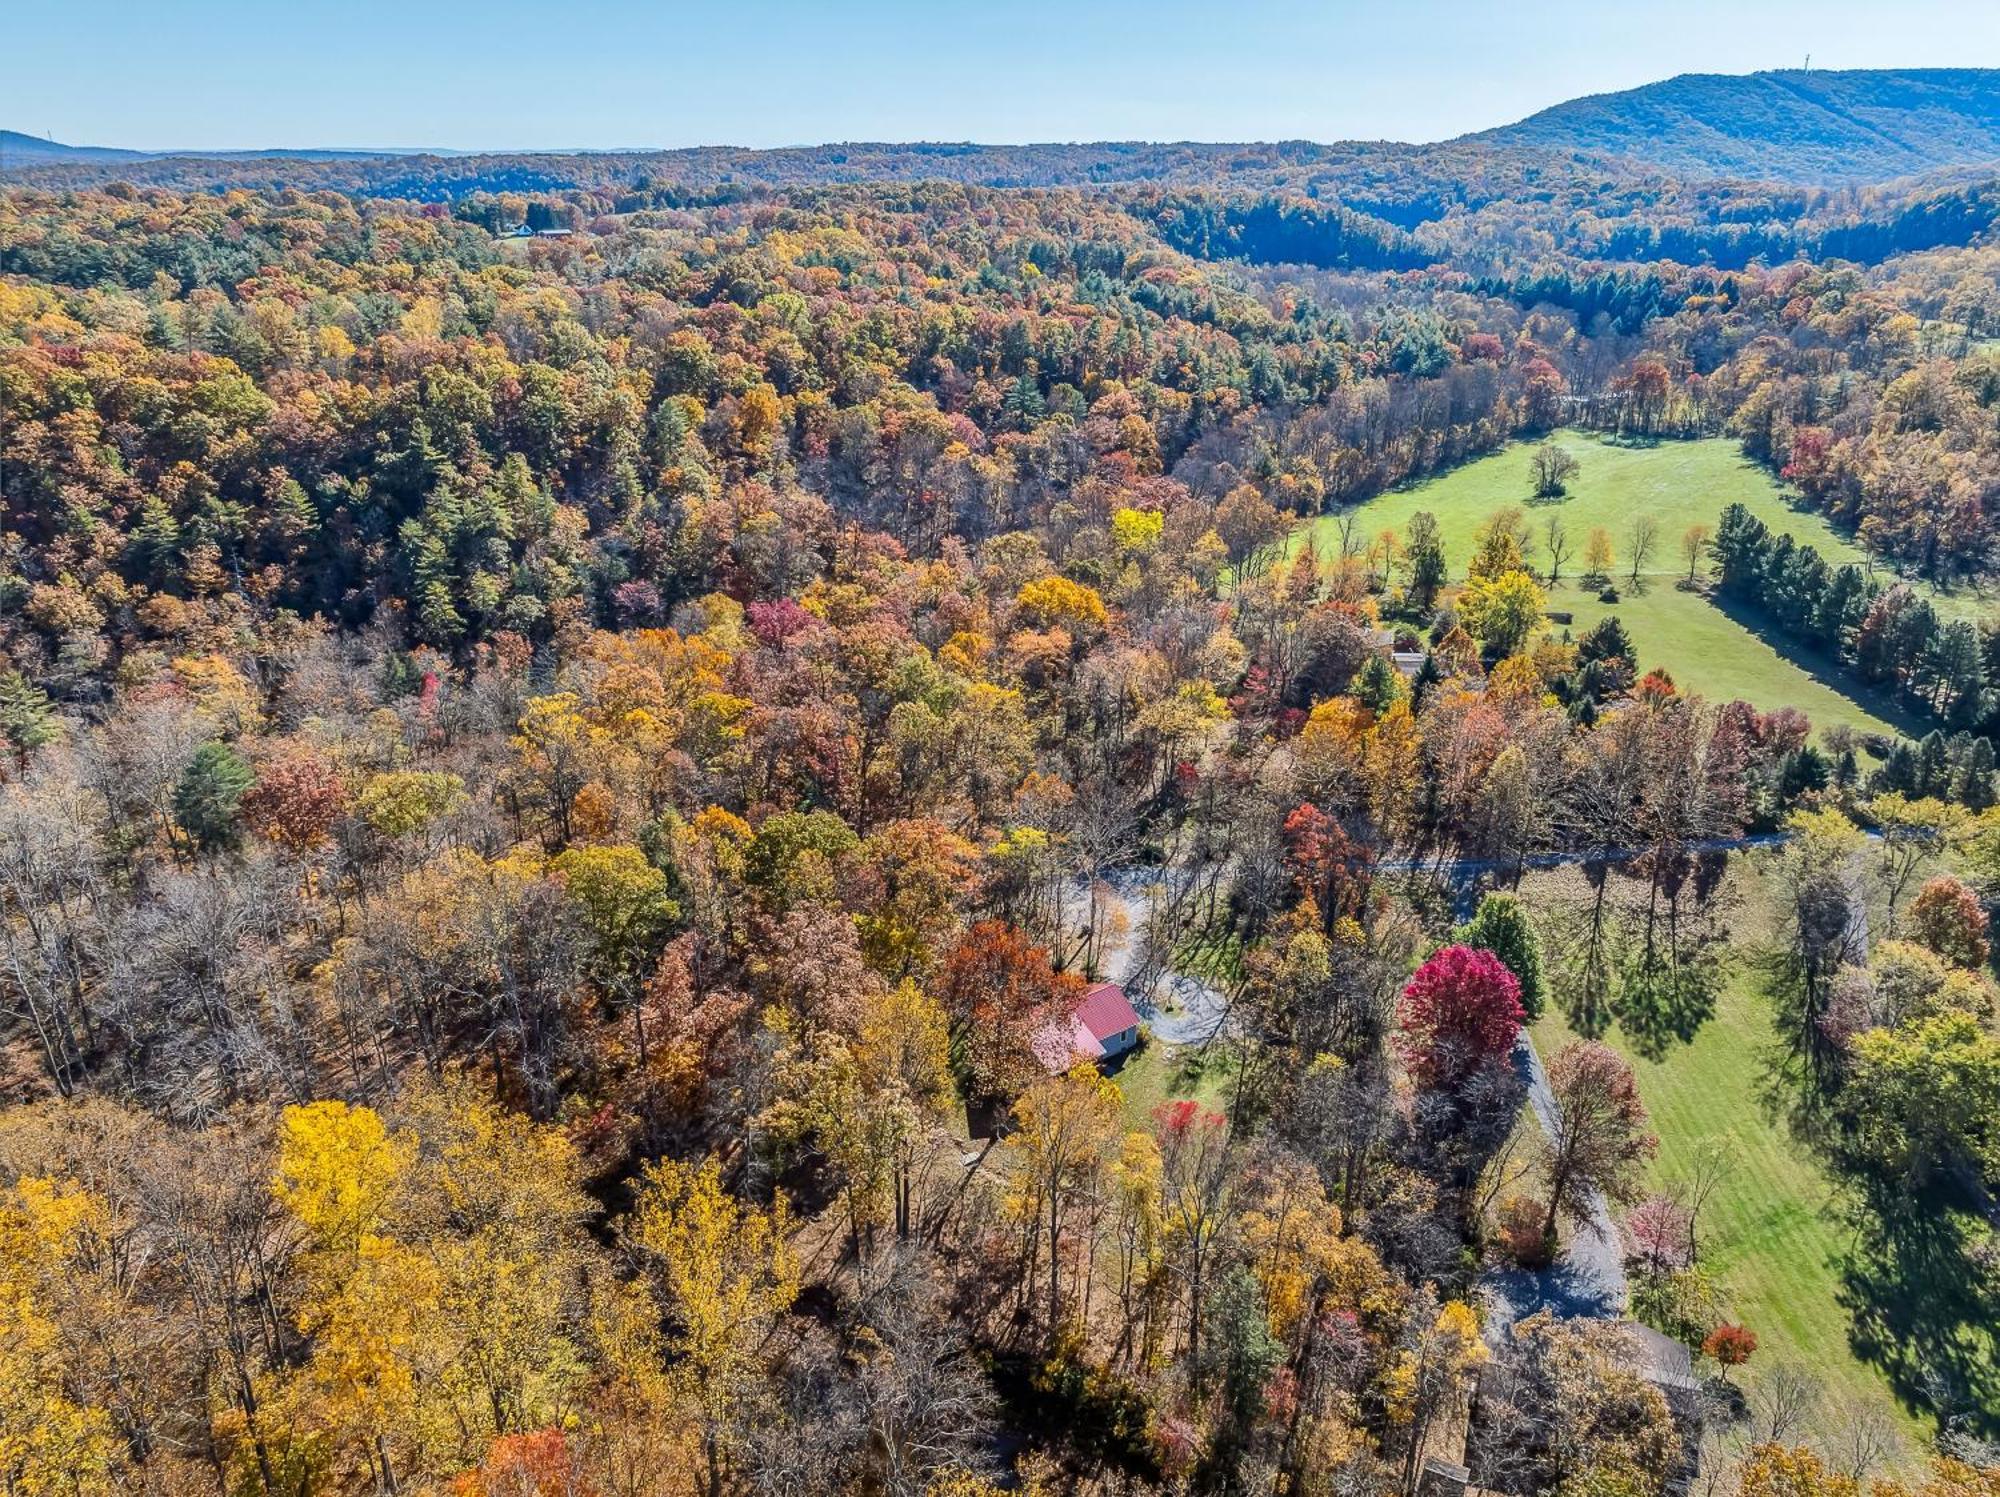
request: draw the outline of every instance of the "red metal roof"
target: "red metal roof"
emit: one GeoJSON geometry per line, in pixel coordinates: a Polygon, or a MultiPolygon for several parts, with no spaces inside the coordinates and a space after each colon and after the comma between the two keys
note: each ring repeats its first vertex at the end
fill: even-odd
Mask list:
{"type": "Polygon", "coordinates": [[[1075,1011],[1076,1021],[1100,1043],[1123,1030],[1136,1027],[1140,1022],[1139,1016],[1119,985],[1103,981],[1089,988],[1075,1011]]]}

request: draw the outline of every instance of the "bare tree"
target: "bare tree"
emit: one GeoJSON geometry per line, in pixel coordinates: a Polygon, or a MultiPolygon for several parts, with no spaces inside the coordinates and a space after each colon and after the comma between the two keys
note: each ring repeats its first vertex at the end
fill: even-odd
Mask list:
{"type": "Polygon", "coordinates": [[[94,1043],[95,993],[104,960],[104,860],[98,802],[62,768],[45,768],[0,790],[0,1015],[18,1018],[33,1035],[54,1088],[66,1097],[81,1074],[84,1056],[94,1043]]]}
{"type": "Polygon", "coordinates": [[[994,1399],[964,1327],[953,1320],[936,1263],[922,1250],[904,1248],[888,1255],[887,1274],[859,1294],[849,1335],[854,1397],[869,1434],[865,1458],[875,1480],[870,1487],[898,1497],[918,1497],[949,1469],[978,1469],[986,1462],[995,1412],[994,1399]]]}
{"type": "Polygon", "coordinates": [[[1549,585],[1552,589],[1560,584],[1563,564],[1573,555],[1573,544],[1560,513],[1551,513],[1547,518],[1543,531],[1543,545],[1548,554],[1549,562],[1547,573],[1549,585]]]}
{"type": "Polygon", "coordinates": [[[1692,1152],[1682,1193],[1682,1202],[1688,1214],[1687,1260],[1694,1263],[1699,1257],[1699,1224],[1701,1213],[1714,1193],[1732,1172],[1733,1163],[1728,1146],[1722,1140],[1710,1137],[1700,1140],[1692,1152]]]}
{"type": "Polygon", "coordinates": [[[1681,552],[1688,566],[1687,581],[1690,586],[1695,582],[1698,564],[1709,543],[1712,532],[1708,524],[1698,523],[1689,527],[1681,538],[1681,552]]]}
{"type": "Polygon", "coordinates": [[[1858,1483],[1885,1464],[1895,1461],[1901,1456],[1901,1441],[1893,1422],[1883,1410],[1870,1403],[1844,1403],[1836,1412],[1829,1450],[1830,1463],[1843,1474],[1858,1483]]]}
{"type": "Polygon", "coordinates": [[[1072,808],[1071,839],[1078,875],[1088,896],[1086,918],[1078,951],[1057,950],[1062,965],[1073,959],[1094,975],[1108,944],[1106,936],[1123,937],[1125,930],[1110,930],[1123,917],[1123,903],[1105,877],[1125,861],[1136,842],[1137,812],[1132,793],[1108,773],[1080,781],[1072,808]]]}
{"type": "Polygon", "coordinates": [[[108,941],[106,1028],[127,1062],[129,1080],[146,1104],[177,1120],[206,1124],[229,1105],[256,1096],[302,1103],[316,1096],[318,1038],[310,1001],[285,961],[284,934],[300,924],[296,878],[272,855],[250,857],[226,877],[210,870],[156,874],[152,900],[126,910],[115,922],[108,941]]]}
{"type": "Polygon", "coordinates": [[[1753,1413],[1757,1444],[1787,1444],[1810,1418],[1824,1392],[1820,1381],[1791,1364],[1779,1364],[1769,1370],[1759,1385],[1753,1413]]]}
{"type": "Polygon", "coordinates": [[[1649,514],[1642,513],[1633,518],[1628,534],[1631,554],[1630,580],[1636,587],[1658,539],[1658,521],[1649,514]]]}

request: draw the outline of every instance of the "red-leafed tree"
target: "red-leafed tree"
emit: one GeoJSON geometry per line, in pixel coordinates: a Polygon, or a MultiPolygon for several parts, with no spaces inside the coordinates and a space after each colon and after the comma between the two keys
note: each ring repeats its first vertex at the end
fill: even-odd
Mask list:
{"type": "Polygon", "coordinates": [[[1283,830],[1291,872],[1300,893],[1312,899],[1328,931],[1342,917],[1359,917],[1368,898],[1367,850],[1357,845],[1335,820],[1311,803],[1303,803],[1287,817],[1283,830]]]}
{"type": "Polygon", "coordinates": [[[1512,1049],[1524,1021],[1517,978],[1493,952],[1457,945],[1442,948],[1418,968],[1403,991],[1398,1013],[1405,1064],[1427,1086],[1454,1088],[1484,1064],[1502,1058],[1512,1049]]]}
{"type": "Polygon", "coordinates": [[[1624,1203],[1636,1198],[1642,1165],[1657,1151],[1658,1139],[1646,1129],[1647,1115],[1629,1064],[1611,1048],[1594,1041],[1578,1041],[1565,1046],[1548,1065],[1549,1086],[1557,1107],[1544,1144],[1543,1173],[1549,1192],[1545,1233],[1554,1234],[1560,1210],[1585,1217],[1599,1194],[1624,1203]]]}
{"type": "Polygon", "coordinates": [[[1757,1349],[1758,1339],[1755,1333],[1740,1324],[1725,1323],[1717,1326],[1704,1340],[1701,1349],[1704,1354],[1718,1363],[1725,1371],[1744,1364],[1757,1349]]]}
{"type": "Polygon", "coordinates": [[[554,1428],[495,1437],[478,1467],[461,1475],[450,1487],[455,1497],[592,1497],[598,1490],[562,1430],[554,1428]]]}
{"type": "Polygon", "coordinates": [[[1946,874],[1927,881],[1909,909],[1908,920],[1915,939],[1945,960],[1973,970],[1984,966],[1989,956],[1988,917],[1976,893],[1963,882],[1946,874]]]}
{"type": "Polygon", "coordinates": [[[1685,1270],[1691,1261],[1692,1216],[1687,1207],[1670,1196],[1654,1195],[1634,1206],[1625,1223],[1632,1243],[1631,1261],[1639,1271],[1658,1277],[1685,1270]]]}
{"type": "Polygon", "coordinates": [[[1539,356],[1530,360],[1524,368],[1524,413],[1530,426],[1539,429],[1554,427],[1561,418],[1563,401],[1568,389],[1566,379],[1548,359],[1539,356]]]}
{"type": "Polygon", "coordinates": [[[1642,677],[1634,689],[1634,695],[1642,704],[1661,705],[1677,696],[1678,689],[1670,673],[1663,668],[1655,668],[1642,677]]]}

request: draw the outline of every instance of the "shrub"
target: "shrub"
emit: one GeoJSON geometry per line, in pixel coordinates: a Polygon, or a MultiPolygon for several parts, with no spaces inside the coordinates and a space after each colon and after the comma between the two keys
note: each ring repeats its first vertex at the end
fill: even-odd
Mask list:
{"type": "Polygon", "coordinates": [[[1537,1270],[1547,1266],[1553,1256],[1554,1240],[1544,1229],[1546,1205],[1529,1196],[1512,1196],[1499,1209],[1498,1233],[1503,1248],[1509,1258],[1524,1269],[1537,1270]]]}

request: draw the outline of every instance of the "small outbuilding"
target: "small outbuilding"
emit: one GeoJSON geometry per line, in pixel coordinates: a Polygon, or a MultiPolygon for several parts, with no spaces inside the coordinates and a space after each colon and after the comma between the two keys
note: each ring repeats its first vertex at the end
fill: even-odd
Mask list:
{"type": "Polygon", "coordinates": [[[1140,1018],[1120,985],[1102,981],[1088,988],[1065,1023],[1057,1020],[1044,1027],[1033,1041],[1035,1053],[1051,1074],[1063,1072],[1079,1061],[1101,1062],[1126,1053],[1138,1045],[1140,1018]]]}

